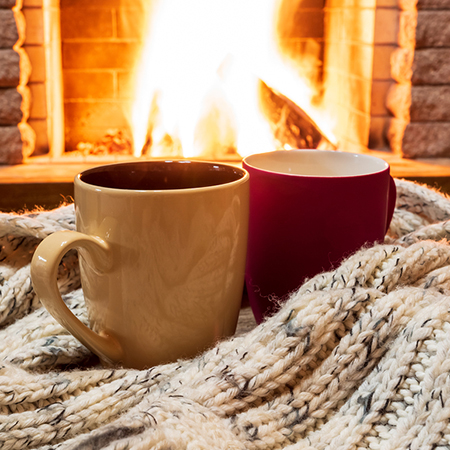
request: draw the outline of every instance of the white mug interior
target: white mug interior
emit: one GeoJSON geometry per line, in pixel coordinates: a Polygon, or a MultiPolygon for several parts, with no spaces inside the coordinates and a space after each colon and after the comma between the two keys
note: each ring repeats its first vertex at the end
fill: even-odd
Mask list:
{"type": "Polygon", "coordinates": [[[380,172],[385,170],[390,166],[385,161],[379,158],[364,154],[359,154],[339,151],[307,150],[281,150],[272,152],[250,155],[243,160],[247,165],[265,171],[290,175],[322,177],[342,177],[366,175],[380,172]]]}

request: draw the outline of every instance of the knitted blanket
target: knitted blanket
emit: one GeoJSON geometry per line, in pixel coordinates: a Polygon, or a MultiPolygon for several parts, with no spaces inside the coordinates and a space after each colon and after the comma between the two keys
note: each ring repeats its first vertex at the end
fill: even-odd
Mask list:
{"type": "MultiPolygon", "coordinates": [[[[29,265],[33,251],[42,238],[57,230],[74,228],[73,205],[31,214],[0,214],[0,445],[1,449],[289,449],[450,449],[450,246],[446,240],[450,234],[450,200],[432,189],[409,182],[396,180],[398,196],[395,214],[385,244],[362,249],[343,262],[336,270],[317,275],[293,293],[277,314],[251,330],[220,343],[196,358],[141,371],[101,368],[89,351],[63,329],[41,306],[33,291],[29,273],[29,265]]],[[[69,308],[83,321],[87,323],[76,252],[66,254],[60,266],[59,284],[69,308]]]]}

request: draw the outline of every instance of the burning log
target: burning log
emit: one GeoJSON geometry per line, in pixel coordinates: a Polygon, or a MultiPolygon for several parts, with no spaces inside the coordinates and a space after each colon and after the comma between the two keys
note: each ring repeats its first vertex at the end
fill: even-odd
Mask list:
{"type": "Polygon", "coordinates": [[[281,147],[287,147],[301,149],[308,149],[322,148],[335,149],[335,147],[322,133],[320,129],[301,107],[282,94],[273,89],[260,80],[260,97],[262,106],[262,110],[272,129],[275,139],[279,142],[281,147]]]}
{"type": "MultiPolygon", "coordinates": [[[[265,119],[268,123],[272,132],[274,149],[279,148],[308,148],[335,149],[313,120],[303,109],[287,97],[269,86],[260,79],[254,79],[258,84],[260,108],[265,119]]],[[[204,150],[201,154],[211,159],[239,159],[239,151],[234,144],[236,137],[233,132],[233,127],[224,104],[210,102],[208,112],[205,116],[199,119],[196,131],[199,135],[196,144],[201,146],[204,150]]],[[[148,120],[146,140],[140,154],[144,156],[160,156],[183,157],[183,150],[181,143],[178,138],[165,133],[158,129],[160,121],[158,104],[154,98],[148,120]],[[157,128],[159,133],[154,133],[157,128]]],[[[102,139],[95,143],[83,142],[78,144],[76,150],[84,155],[108,155],[112,154],[133,155],[133,150],[131,140],[126,138],[125,134],[119,130],[110,130],[102,139]]]]}

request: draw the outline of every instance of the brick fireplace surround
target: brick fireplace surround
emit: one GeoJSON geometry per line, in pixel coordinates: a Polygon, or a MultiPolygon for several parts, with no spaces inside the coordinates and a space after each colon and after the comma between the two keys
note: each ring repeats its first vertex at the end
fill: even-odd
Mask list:
{"type": "MultiPolygon", "coordinates": [[[[313,59],[306,76],[323,83],[322,95],[337,123],[336,132],[340,148],[351,151],[373,151],[391,162],[407,158],[435,158],[436,163],[415,164],[413,169],[400,170],[397,174],[425,176],[433,172],[433,166],[450,167],[450,98],[450,0],[283,0],[281,8],[287,12],[278,23],[279,46],[294,59],[313,59]]],[[[32,155],[49,155],[49,159],[59,162],[66,148],[72,148],[81,140],[98,140],[110,127],[127,129],[122,106],[130,101],[130,59],[142,38],[137,31],[144,15],[142,1],[98,0],[0,0],[0,166],[33,161],[32,155]],[[58,116],[63,125],[55,126],[58,116]]],[[[437,174],[449,176],[450,169],[437,174]]],[[[399,164],[409,168],[407,159],[399,164]]]]}

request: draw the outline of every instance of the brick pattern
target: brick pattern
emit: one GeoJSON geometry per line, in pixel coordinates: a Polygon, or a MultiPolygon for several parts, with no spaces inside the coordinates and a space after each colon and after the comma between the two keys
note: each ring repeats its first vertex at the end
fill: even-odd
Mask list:
{"type": "Polygon", "coordinates": [[[64,102],[66,150],[73,150],[79,142],[86,141],[94,142],[100,140],[110,129],[119,129],[130,136],[129,123],[125,113],[130,110],[131,84],[131,75],[143,37],[140,33],[144,28],[143,21],[147,13],[135,3],[126,4],[115,0],[88,2],[84,0],[61,1],[61,28],[63,79],[65,96],[64,102]]]}
{"type": "Polygon", "coordinates": [[[399,11],[396,1],[388,0],[377,0],[375,13],[374,34],[374,50],[372,76],[371,107],[371,118],[370,122],[368,147],[372,149],[385,150],[389,150],[389,144],[385,136],[385,129],[389,119],[389,112],[386,107],[385,100],[389,89],[393,81],[391,76],[390,61],[393,53],[397,47],[398,43],[399,11]]]}
{"type": "Polygon", "coordinates": [[[325,85],[324,98],[324,104],[332,117],[336,120],[334,128],[339,147],[344,150],[355,151],[363,151],[367,149],[371,117],[371,91],[374,51],[373,44],[376,6],[374,0],[329,0],[325,6],[325,43],[324,76],[325,85]]]}
{"type": "Polygon", "coordinates": [[[278,20],[276,26],[278,43],[281,52],[286,55],[298,65],[300,74],[314,86],[322,84],[323,80],[324,22],[324,0],[292,0],[290,1],[280,2],[280,8],[278,12],[278,20]]]}
{"type": "MultiPolygon", "coordinates": [[[[341,149],[352,151],[364,151],[368,149],[389,150],[390,144],[386,136],[386,131],[391,119],[391,114],[386,104],[386,99],[394,80],[392,74],[391,62],[402,40],[410,41],[410,36],[415,33],[415,26],[412,30],[407,14],[399,9],[399,1],[405,4],[413,0],[325,0],[323,7],[323,28],[316,25],[322,17],[319,12],[315,20],[310,16],[307,24],[298,21],[298,26],[303,30],[314,29],[323,31],[323,37],[320,41],[323,54],[319,61],[322,65],[319,70],[320,80],[324,82],[322,103],[335,121],[334,130],[341,149]]],[[[306,0],[299,2],[299,8],[322,7],[319,2],[314,5],[314,0],[306,0]]],[[[450,0],[420,0],[431,2],[441,2],[450,0]]],[[[311,32],[311,37],[318,38],[311,32]]]]}
{"type": "Polygon", "coordinates": [[[415,2],[405,0],[399,3],[402,9],[400,24],[400,45],[394,54],[392,60],[392,76],[396,82],[391,87],[388,93],[386,104],[393,117],[386,132],[393,151],[407,158],[430,157],[446,157],[450,156],[450,22],[450,0],[419,0],[416,6],[415,2]]]}

